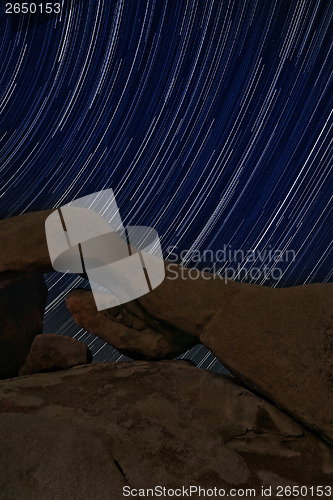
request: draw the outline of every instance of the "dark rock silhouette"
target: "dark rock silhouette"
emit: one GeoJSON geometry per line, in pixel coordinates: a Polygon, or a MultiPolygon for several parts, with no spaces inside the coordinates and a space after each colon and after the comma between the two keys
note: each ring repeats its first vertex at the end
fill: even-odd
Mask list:
{"type": "Polygon", "coordinates": [[[7,378],[17,376],[20,369],[24,363],[25,359],[29,352],[30,347],[36,335],[42,333],[43,327],[43,319],[47,296],[47,289],[45,285],[43,274],[37,272],[33,272],[22,274],[11,272],[2,272],[0,275],[0,378],[7,378]]]}

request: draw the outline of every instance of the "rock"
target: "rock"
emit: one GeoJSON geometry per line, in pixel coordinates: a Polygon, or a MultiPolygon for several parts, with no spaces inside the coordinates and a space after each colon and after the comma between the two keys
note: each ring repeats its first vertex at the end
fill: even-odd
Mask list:
{"type": "Polygon", "coordinates": [[[224,308],[226,301],[230,302],[239,290],[245,290],[249,294],[255,285],[226,280],[217,275],[206,273],[197,274],[190,269],[165,261],[165,280],[156,288],[149,293],[139,298],[138,301],[142,307],[158,320],[169,324],[199,339],[204,329],[219,310],[224,308]]]}
{"type": "Polygon", "coordinates": [[[30,351],[23,367],[20,369],[19,374],[21,375],[67,369],[77,365],[90,363],[92,360],[92,355],[88,347],[84,344],[76,339],[60,335],[50,334],[44,334],[36,336],[31,346],[30,351]]]}
{"type": "Polygon", "coordinates": [[[107,498],[115,498],[125,483],[124,479],[111,458],[106,447],[98,436],[93,435],[78,428],[74,425],[41,416],[16,413],[1,413],[0,418],[0,433],[1,437],[0,458],[0,498],[4,500],[33,500],[50,499],[54,500],[69,499],[90,499],[103,500],[107,498]]]}
{"type": "Polygon", "coordinates": [[[172,357],[200,342],[211,350],[224,365],[240,380],[250,388],[267,398],[333,443],[333,356],[333,284],[315,284],[279,289],[222,280],[212,275],[204,274],[198,279],[190,279],[191,270],[173,266],[179,276],[174,280],[166,262],[167,272],[165,281],[150,293],[120,307],[98,312],[94,304],[91,292],[80,290],[70,292],[65,302],[77,323],[131,357],[152,358],[172,357]]]}
{"type": "Polygon", "coordinates": [[[0,378],[8,378],[17,376],[29,352],[34,337],[42,332],[43,326],[43,318],[47,295],[47,289],[45,284],[43,275],[36,272],[32,272],[23,274],[11,272],[4,272],[0,274],[0,378]]]}
{"type": "Polygon", "coordinates": [[[16,377],[27,356],[34,337],[42,332],[42,325],[47,296],[47,290],[43,276],[44,272],[52,271],[45,236],[45,219],[52,211],[46,211],[27,214],[0,221],[0,236],[1,240],[0,255],[0,378],[16,377]]]}
{"type": "Polygon", "coordinates": [[[157,321],[144,310],[137,301],[131,302],[126,305],[106,310],[98,311],[95,304],[94,298],[91,292],[83,289],[77,289],[70,292],[66,298],[66,305],[73,316],[76,323],[118,349],[122,353],[134,359],[146,359],[173,358],[197,344],[198,340],[193,336],[180,331],[177,336],[175,327],[170,327],[157,321]]]}
{"type": "MultiPolygon", "coordinates": [[[[110,461],[116,464],[128,488],[155,488],[158,484],[171,489],[199,485],[203,488],[255,488],[259,498],[261,484],[280,478],[285,483],[310,486],[333,484],[333,452],[331,448],[305,428],[270,404],[239,385],[229,377],[202,370],[182,361],[164,361],[156,362],[136,361],[127,363],[112,363],[86,365],[63,371],[31,375],[0,382],[0,429],[3,415],[9,412],[36,416],[44,419],[38,432],[37,420],[21,424],[19,419],[10,426],[11,416],[0,432],[1,442],[7,444],[2,456],[8,452],[15,481],[3,481],[5,489],[11,487],[28,493],[25,498],[60,498],[53,494],[61,474],[73,473],[79,494],[72,497],[63,489],[71,487],[65,474],[65,486],[59,481],[61,498],[113,498],[117,500],[123,498],[121,481],[117,479],[113,468],[108,471],[110,461]],[[86,463],[92,448],[92,469],[87,474],[86,463]],[[107,452],[101,450],[99,460],[96,449],[102,440],[107,452]],[[90,480],[101,496],[92,497],[90,480]],[[106,486],[105,497],[97,485],[97,481],[106,486]],[[37,496],[48,488],[51,493],[47,496],[37,496]],[[81,487],[79,467],[85,476],[81,487]],[[44,456],[45,442],[51,457],[44,456]],[[113,483],[111,487],[105,476],[110,476],[113,483]],[[19,474],[18,470],[27,471],[27,475],[19,474]],[[83,487],[87,487],[87,493],[82,496],[83,487]],[[9,437],[3,437],[10,427],[9,437]],[[53,480],[49,471],[53,467],[53,480]],[[73,443],[79,448],[76,452],[73,443]]],[[[11,473],[6,459],[0,461],[0,479],[11,473]]],[[[3,498],[22,498],[13,494],[3,498]]],[[[193,494],[191,498],[199,498],[199,494],[193,494]]]]}
{"type": "MultiPolygon", "coordinates": [[[[281,289],[273,289],[250,284],[231,282],[203,272],[200,276],[191,270],[166,262],[166,278],[160,286],[138,300],[110,310],[97,312],[91,297],[91,292],[74,291],[67,297],[67,307],[71,310],[76,322],[131,357],[145,359],[170,358],[185,351],[200,341],[207,346],[238,379],[295,417],[333,442],[332,359],[333,331],[333,284],[311,285],[281,289]]],[[[44,224],[51,211],[44,211],[19,216],[0,222],[0,232],[3,236],[0,254],[0,271],[9,271],[18,273],[34,271],[44,272],[52,271],[47,248],[44,224]]],[[[0,376],[15,376],[27,349],[16,337],[24,339],[26,334],[21,322],[17,330],[15,317],[2,312],[6,325],[2,333],[3,360],[0,376]]],[[[34,326],[32,337],[36,334],[34,326]]]]}
{"type": "Polygon", "coordinates": [[[279,289],[257,286],[253,286],[250,293],[246,290],[241,290],[219,311],[205,328],[200,337],[201,342],[208,347],[236,377],[252,389],[264,396],[305,424],[324,436],[328,441],[333,442],[333,284],[325,283],[279,289]]]}
{"type": "Polygon", "coordinates": [[[45,219],[52,213],[52,209],[47,211],[35,212],[14,217],[0,221],[0,237],[1,241],[0,254],[0,272],[5,271],[15,271],[21,273],[36,271],[44,273],[53,271],[50,260],[46,241],[45,230],[45,219]]]}

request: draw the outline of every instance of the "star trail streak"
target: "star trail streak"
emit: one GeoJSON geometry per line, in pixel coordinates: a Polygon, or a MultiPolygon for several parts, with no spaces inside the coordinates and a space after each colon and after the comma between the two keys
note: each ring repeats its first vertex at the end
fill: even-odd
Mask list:
{"type": "MultiPolygon", "coordinates": [[[[77,197],[107,188],[113,188],[125,224],[154,226],[159,232],[166,258],[170,247],[189,250],[189,257],[182,262],[193,267],[190,251],[210,249],[215,252],[228,244],[233,249],[264,251],[268,249],[295,250],[295,261],[279,262],[279,279],[238,277],[242,280],[277,287],[332,280],[332,152],[333,100],[332,83],[333,61],[333,3],[326,0],[133,0],[63,0],[61,14],[5,14],[5,2],[1,6],[0,143],[0,218],[63,205],[77,197]]],[[[54,274],[47,277],[50,294],[44,330],[74,336],[88,343],[98,360],[116,360],[122,358],[115,350],[76,327],[63,305],[64,294],[72,288],[86,284],[81,278],[54,274]]],[[[223,370],[210,354],[200,346],[186,354],[200,366],[223,370]]],[[[273,269],[276,264],[272,259],[250,264],[273,269]]],[[[221,272],[235,263],[226,261],[221,266],[221,272]]]]}

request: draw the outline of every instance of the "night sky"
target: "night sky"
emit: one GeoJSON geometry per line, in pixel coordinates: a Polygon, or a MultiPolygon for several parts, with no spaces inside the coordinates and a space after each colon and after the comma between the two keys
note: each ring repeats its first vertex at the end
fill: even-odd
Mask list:
{"type": "MultiPolygon", "coordinates": [[[[5,14],[5,1],[1,5],[0,80],[0,218],[61,206],[76,198],[107,188],[113,188],[124,224],[152,226],[158,231],[166,259],[170,254],[170,247],[175,247],[180,261],[189,266],[208,267],[219,273],[239,265],[248,271],[234,279],[277,287],[332,281],[332,151],[333,101],[332,82],[333,2],[326,0],[144,0],[64,0],[60,14],[5,14]],[[196,262],[193,252],[216,251],[226,248],[232,252],[221,262],[196,262]],[[294,259],[285,258],[287,250],[294,252],[294,259]],[[281,259],[277,263],[275,251],[281,251],[281,259]],[[246,261],[252,251],[257,258],[246,261]]],[[[64,295],[72,288],[84,284],[80,277],[56,273],[47,275],[49,299],[44,331],[74,336],[88,343],[97,361],[123,359],[115,350],[78,328],[64,306],[64,295]]],[[[202,347],[196,347],[189,355],[199,366],[220,369],[213,356],[202,347]]]]}

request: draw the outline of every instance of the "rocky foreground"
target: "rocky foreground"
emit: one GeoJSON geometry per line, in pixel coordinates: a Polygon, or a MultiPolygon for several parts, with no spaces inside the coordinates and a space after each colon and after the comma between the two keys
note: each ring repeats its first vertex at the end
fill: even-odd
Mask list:
{"type": "MultiPolygon", "coordinates": [[[[126,363],[88,364],[92,357],[87,347],[75,340],[56,335],[41,335],[47,292],[42,274],[52,270],[48,255],[44,226],[48,211],[24,215],[0,222],[0,361],[0,391],[0,500],[121,499],[125,491],[156,487],[177,488],[196,486],[224,489],[226,494],[238,489],[235,498],[250,496],[262,497],[262,487],[270,498],[290,498],[288,486],[302,492],[302,498],[331,497],[333,482],[333,284],[317,284],[280,289],[214,279],[207,274],[196,280],[189,279],[188,270],[166,263],[166,279],[159,287],[139,299],[112,309],[97,311],[91,291],[74,289],[66,298],[66,305],[78,324],[137,361],[126,363]],[[230,371],[232,376],[218,375],[201,370],[186,362],[168,360],[199,343],[206,345],[230,371]],[[244,493],[247,488],[253,489],[251,495],[244,493]]],[[[204,497],[193,491],[191,498],[204,497]]]]}
{"type": "Polygon", "coordinates": [[[122,499],[124,486],[137,489],[152,488],[159,485],[174,489],[183,486],[199,485],[203,488],[237,489],[254,488],[259,494],[262,486],[267,487],[302,485],[331,485],[333,477],[333,450],[304,427],[264,400],[244,388],[232,378],[205,371],[181,361],[166,361],[152,362],[136,361],[131,363],[92,364],[53,373],[31,375],[0,382],[0,430],[1,436],[0,459],[0,498],[21,500],[60,499],[122,499]]]}

